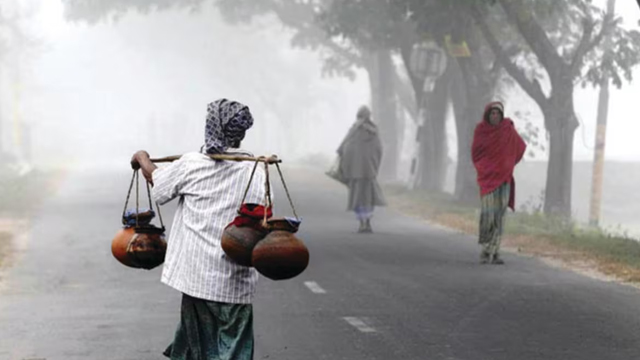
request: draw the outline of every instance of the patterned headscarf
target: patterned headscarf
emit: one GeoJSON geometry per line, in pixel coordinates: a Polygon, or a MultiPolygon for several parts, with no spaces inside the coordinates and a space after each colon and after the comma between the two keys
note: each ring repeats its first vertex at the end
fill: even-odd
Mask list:
{"type": "Polygon", "coordinates": [[[212,154],[219,153],[224,153],[228,148],[244,139],[245,133],[253,124],[253,119],[248,107],[238,102],[225,99],[219,99],[209,104],[207,110],[207,117],[205,131],[205,145],[206,153],[212,154]]]}

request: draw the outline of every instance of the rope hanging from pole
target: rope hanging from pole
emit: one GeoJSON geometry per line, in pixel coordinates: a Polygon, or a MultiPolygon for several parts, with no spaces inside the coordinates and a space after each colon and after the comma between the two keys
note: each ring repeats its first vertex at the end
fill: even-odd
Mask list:
{"type": "MultiPolygon", "coordinates": [[[[271,182],[269,172],[269,165],[276,165],[277,170],[279,175],[288,200],[296,220],[300,221],[288,187],[279,164],[283,161],[274,155],[268,157],[264,156],[255,157],[251,156],[218,154],[205,154],[213,160],[238,161],[242,161],[255,162],[240,204],[241,208],[247,196],[259,163],[263,163],[265,171],[265,210],[273,206],[271,196],[271,182]]],[[[181,155],[150,159],[153,163],[161,163],[172,162],[180,159],[183,155],[181,155]]],[[[162,227],[164,227],[160,213],[160,207],[156,204],[162,227]]],[[[149,201],[151,206],[151,202],[149,185],[147,182],[147,187],[149,194],[149,201]]],[[[264,221],[266,223],[266,210],[264,221]]],[[[133,178],[132,180],[131,187],[133,186],[133,178]]],[[[136,177],[136,171],[133,176],[136,177]]]]}

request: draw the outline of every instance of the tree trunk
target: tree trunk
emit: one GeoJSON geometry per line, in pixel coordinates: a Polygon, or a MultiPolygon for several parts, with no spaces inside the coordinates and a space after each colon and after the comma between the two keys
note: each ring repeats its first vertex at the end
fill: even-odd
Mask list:
{"type": "Polygon", "coordinates": [[[448,71],[436,81],[433,93],[426,95],[425,120],[423,126],[419,128],[418,138],[419,144],[419,159],[417,183],[417,187],[432,192],[442,192],[444,188],[444,181],[446,174],[448,162],[448,151],[446,131],[446,116],[449,94],[449,88],[451,80],[451,72],[448,71]]]}
{"type": "MultiPolygon", "coordinates": [[[[2,110],[0,107],[0,157],[1,159],[4,149],[4,142],[3,125],[3,121],[2,110]]],[[[0,100],[0,104],[2,103],[0,100]]]]}
{"type": "MultiPolygon", "coordinates": [[[[477,106],[481,106],[483,99],[478,97],[471,89],[472,81],[465,81],[462,71],[456,71],[451,90],[451,96],[453,105],[457,135],[457,151],[458,149],[454,196],[457,200],[467,203],[472,203],[478,200],[478,189],[476,172],[471,159],[471,147],[475,126],[478,120],[476,115],[483,110],[477,110],[477,106]]],[[[456,70],[462,68],[456,66],[456,70]]]]}
{"type": "Polygon", "coordinates": [[[578,124],[573,107],[573,87],[570,82],[562,93],[558,92],[552,96],[549,107],[543,109],[547,129],[550,138],[549,147],[549,158],[545,194],[544,214],[560,216],[568,219],[571,218],[573,154],[573,148],[575,132],[578,124]]]}
{"type": "Polygon", "coordinates": [[[471,149],[475,127],[481,119],[486,104],[492,100],[497,84],[496,77],[491,72],[488,59],[484,59],[481,51],[482,45],[480,35],[475,24],[477,19],[465,14],[465,9],[458,9],[454,17],[457,25],[452,33],[452,40],[456,43],[463,41],[467,43],[471,56],[455,58],[456,68],[454,84],[452,92],[458,141],[458,157],[456,173],[456,185],[454,195],[458,201],[476,205],[479,201],[479,188],[477,182],[477,174],[471,158],[471,149]]]}
{"type": "Polygon", "coordinates": [[[529,16],[530,8],[522,1],[500,0],[501,5],[507,15],[514,23],[517,29],[548,74],[551,84],[550,96],[546,96],[537,80],[532,81],[527,78],[526,72],[507,57],[485,24],[482,28],[486,38],[497,55],[501,52],[500,60],[507,71],[536,102],[544,114],[546,130],[550,133],[550,149],[547,178],[544,210],[545,214],[570,219],[571,215],[571,198],[573,159],[573,148],[574,134],[578,125],[573,104],[574,81],[579,69],[574,67],[583,62],[586,53],[576,53],[584,45],[580,43],[570,63],[565,60],[548,36],[544,29],[534,16],[529,16]]]}
{"type": "MultiPolygon", "coordinates": [[[[491,75],[482,62],[481,56],[477,56],[457,58],[460,77],[458,81],[462,89],[457,91],[464,93],[465,106],[456,111],[456,125],[458,133],[458,160],[456,176],[456,196],[459,201],[472,203],[478,201],[478,195],[477,174],[471,158],[471,146],[476,125],[481,119],[485,107],[492,99],[496,84],[491,75]],[[464,115],[458,116],[459,112],[464,115]]],[[[467,38],[472,54],[478,52],[478,47],[474,36],[468,36],[467,38]]]]}
{"type": "Polygon", "coordinates": [[[372,54],[370,64],[367,69],[370,81],[373,119],[379,127],[381,138],[384,148],[384,153],[380,170],[379,179],[384,182],[393,181],[397,179],[398,166],[398,124],[394,82],[395,69],[391,57],[391,51],[386,49],[380,50],[372,54]]]}
{"type": "Polygon", "coordinates": [[[409,113],[412,121],[417,121],[418,111],[417,106],[415,100],[414,91],[411,84],[406,82],[401,79],[397,71],[395,71],[393,75],[394,75],[394,89],[396,92],[399,108],[403,109],[409,113]]]}

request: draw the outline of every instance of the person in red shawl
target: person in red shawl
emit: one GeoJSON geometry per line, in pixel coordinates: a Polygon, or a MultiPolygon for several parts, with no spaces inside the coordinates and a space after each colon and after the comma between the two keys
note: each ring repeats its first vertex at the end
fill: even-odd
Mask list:
{"type": "Polygon", "coordinates": [[[477,172],[477,181],[480,189],[481,203],[481,212],[479,228],[479,242],[482,247],[481,258],[481,264],[505,264],[499,255],[500,243],[504,225],[504,217],[508,206],[514,211],[515,197],[515,181],[513,175],[515,167],[521,160],[526,150],[526,144],[516,130],[512,120],[504,117],[504,105],[500,102],[493,102],[486,105],[482,121],[475,128],[472,149],[472,159],[477,172]]]}

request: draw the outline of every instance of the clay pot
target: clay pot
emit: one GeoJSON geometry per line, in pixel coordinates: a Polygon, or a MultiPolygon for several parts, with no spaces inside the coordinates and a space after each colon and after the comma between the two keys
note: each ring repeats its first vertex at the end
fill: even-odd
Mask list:
{"type": "Polygon", "coordinates": [[[221,243],[222,248],[227,256],[237,263],[248,267],[252,266],[252,252],[255,245],[267,235],[267,229],[263,227],[263,222],[265,215],[265,211],[268,219],[272,216],[272,212],[271,207],[266,208],[263,205],[251,203],[243,203],[238,212],[238,216],[225,229],[222,236],[221,243]]]}
{"type": "Polygon", "coordinates": [[[127,253],[127,250],[129,243],[135,234],[135,231],[133,227],[125,227],[120,230],[116,235],[112,241],[111,247],[112,255],[121,263],[126,266],[131,267],[136,267],[134,262],[127,253]]]}
{"type": "Polygon", "coordinates": [[[127,252],[137,266],[137,267],[149,270],[161,265],[164,261],[166,252],[167,244],[164,234],[164,229],[161,229],[154,226],[136,228],[135,234],[129,243],[127,250],[127,252]]]}
{"type": "Polygon", "coordinates": [[[253,265],[259,273],[268,278],[274,280],[283,280],[292,278],[300,274],[307,268],[309,261],[309,253],[307,248],[301,240],[297,238],[294,234],[298,229],[299,223],[294,223],[286,219],[270,219],[268,223],[270,231],[265,238],[254,247],[252,254],[252,261],[253,265]]]}
{"type": "Polygon", "coordinates": [[[162,264],[164,260],[167,245],[164,234],[164,230],[153,226],[147,226],[149,227],[125,228],[120,231],[112,241],[112,253],[116,259],[126,266],[150,270],[162,264]]]}
{"type": "Polygon", "coordinates": [[[251,267],[252,265],[252,252],[256,244],[265,237],[267,233],[248,226],[240,227],[233,224],[225,229],[222,236],[221,246],[227,256],[240,265],[251,267]]]}

